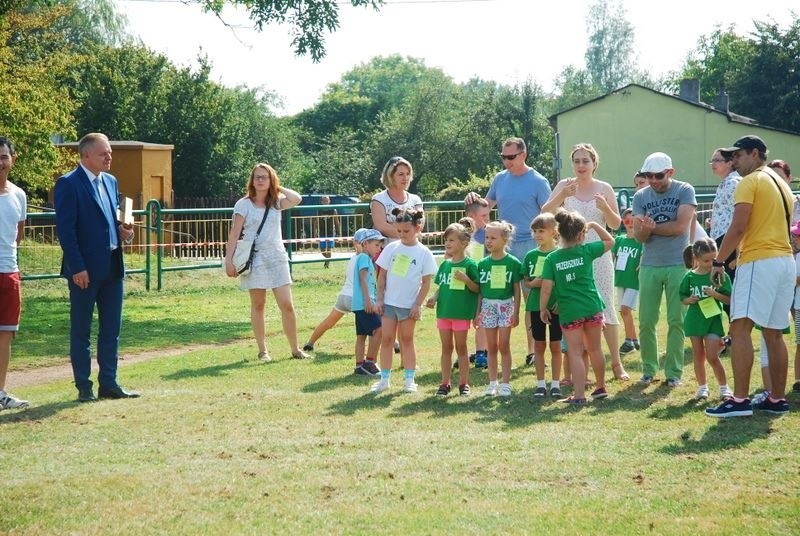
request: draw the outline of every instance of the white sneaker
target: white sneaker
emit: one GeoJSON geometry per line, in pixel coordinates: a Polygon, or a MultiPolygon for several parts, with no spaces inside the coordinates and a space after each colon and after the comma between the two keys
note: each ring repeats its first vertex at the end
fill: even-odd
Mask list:
{"type": "Polygon", "coordinates": [[[485,394],[487,396],[496,396],[498,393],[498,386],[497,382],[490,382],[488,386],[487,387],[485,394]]]}
{"type": "Polygon", "coordinates": [[[752,401],[752,405],[756,405],[760,404],[768,398],[770,393],[766,390],[763,391],[753,396],[752,401]]]}
{"type": "Polygon", "coordinates": [[[734,395],[733,391],[728,387],[724,388],[720,388],[720,398],[724,399],[727,398],[733,397],[734,395]]]}
{"type": "Polygon", "coordinates": [[[374,383],[371,387],[370,391],[373,393],[380,393],[389,389],[390,387],[390,381],[382,379],[374,383]]]}
{"type": "Polygon", "coordinates": [[[25,400],[21,400],[16,398],[10,394],[4,391],[0,391],[0,409],[18,409],[25,408],[29,406],[29,402],[25,400]]]}
{"type": "Polygon", "coordinates": [[[507,397],[511,396],[512,392],[512,390],[510,384],[506,383],[501,383],[498,392],[499,396],[507,397]]]}
{"type": "Polygon", "coordinates": [[[417,392],[418,387],[414,380],[414,378],[407,378],[404,380],[404,384],[403,391],[407,393],[413,393],[417,392]]]}
{"type": "Polygon", "coordinates": [[[709,398],[709,390],[707,386],[701,386],[697,391],[695,397],[697,399],[705,399],[709,398]]]}

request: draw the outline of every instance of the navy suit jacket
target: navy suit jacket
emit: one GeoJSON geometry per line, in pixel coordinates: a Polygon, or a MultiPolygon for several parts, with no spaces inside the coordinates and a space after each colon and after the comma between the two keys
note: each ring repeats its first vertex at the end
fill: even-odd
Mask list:
{"type": "MultiPolygon", "coordinates": [[[[124,266],[122,252],[122,241],[119,237],[118,225],[110,229],[102,209],[96,198],[93,186],[83,167],[79,166],[74,170],[55,181],[54,198],[57,235],[63,252],[61,275],[69,279],[75,274],[85,270],[89,273],[90,280],[98,281],[115,277],[124,278],[124,266]],[[117,255],[112,253],[109,247],[111,232],[116,233],[119,246],[117,255]]],[[[102,175],[115,215],[118,208],[119,193],[117,179],[104,171],[102,175]]],[[[108,203],[109,198],[102,201],[108,203]]]]}

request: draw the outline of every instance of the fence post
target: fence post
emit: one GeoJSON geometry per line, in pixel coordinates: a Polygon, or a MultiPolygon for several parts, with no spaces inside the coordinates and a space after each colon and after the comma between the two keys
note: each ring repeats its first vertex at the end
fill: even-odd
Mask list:
{"type": "MultiPolygon", "coordinates": [[[[145,266],[146,288],[148,292],[151,288],[151,282],[152,266],[151,255],[153,228],[159,226],[160,218],[160,202],[156,199],[151,199],[147,204],[145,208],[147,212],[146,217],[147,221],[146,224],[145,255],[145,266]]],[[[156,244],[160,243],[157,240],[156,244]]]]}
{"type": "Polygon", "coordinates": [[[294,208],[292,207],[286,211],[286,223],[285,227],[287,232],[284,240],[288,241],[288,253],[290,273],[291,275],[293,272],[292,253],[294,245],[291,241],[292,239],[292,215],[294,208]]]}

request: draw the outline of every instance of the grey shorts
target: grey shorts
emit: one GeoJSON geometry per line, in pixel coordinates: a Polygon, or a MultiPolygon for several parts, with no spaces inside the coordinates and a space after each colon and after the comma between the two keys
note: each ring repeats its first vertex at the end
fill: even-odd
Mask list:
{"type": "Polygon", "coordinates": [[[333,308],[338,311],[342,313],[347,313],[352,312],[352,296],[348,296],[343,294],[339,294],[333,308]]]}
{"type": "Polygon", "coordinates": [[[384,316],[397,321],[402,321],[406,320],[410,317],[410,313],[411,309],[409,308],[396,307],[391,305],[386,304],[384,305],[383,316],[384,316]]]}

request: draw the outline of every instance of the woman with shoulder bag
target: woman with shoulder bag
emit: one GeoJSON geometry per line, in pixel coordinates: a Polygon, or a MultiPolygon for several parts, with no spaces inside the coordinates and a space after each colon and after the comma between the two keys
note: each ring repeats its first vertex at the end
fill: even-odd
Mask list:
{"type": "Polygon", "coordinates": [[[251,306],[250,313],[252,326],[258,347],[258,359],[267,362],[271,361],[265,338],[265,312],[266,290],[271,289],[281,312],[282,326],[290,347],[293,358],[301,359],[309,357],[298,346],[295,311],[292,298],[288,256],[283,245],[281,233],[281,211],[296,206],[301,200],[301,196],[293,190],[280,186],[279,176],[269,164],[259,163],[253,169],[246,185],[246,196],[234,204],[232,227],[226,246],[225,271],[229,277],[236,277],[240,275],[233,261],[238,243],[253,244],[253,253],[248,271],[242,272],[239,288],[249,291],[251,306]]]}

